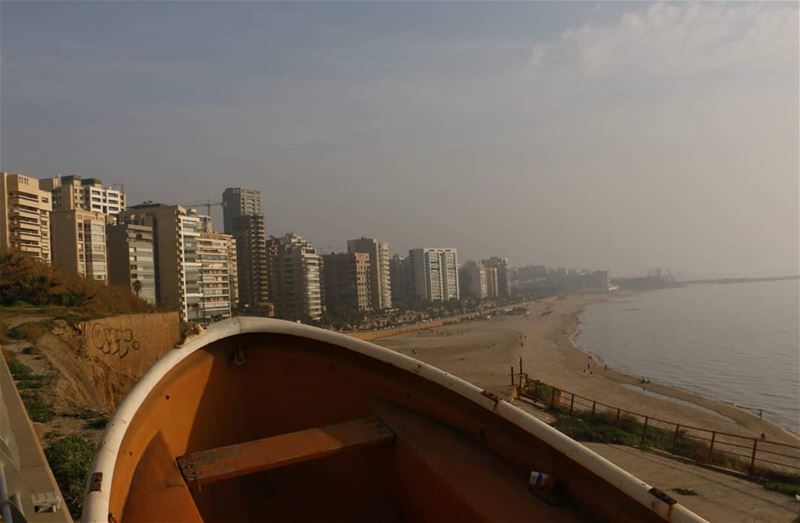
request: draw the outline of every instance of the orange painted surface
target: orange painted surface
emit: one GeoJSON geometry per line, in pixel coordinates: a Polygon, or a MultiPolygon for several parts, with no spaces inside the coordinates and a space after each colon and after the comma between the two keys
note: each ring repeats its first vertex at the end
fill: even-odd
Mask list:
{"type": "Polygon", "coordinates": [[[636,522],[659,521],[655,515],[626,495],[531,434],[449,390],[409,372],[343,348],[303,338],[274,334],[246,334],[220,340],[186,358],[168,373],[152,391],[128,427],[119,452],[111,486],[110,513],[120,521],[594,521],[636,522]],[[190,490],[181,476],[174,458],[182,455],[343,422],[378,415],[396,435],[393,445],[371,446],[225,480],[190,490]],[[531,469],[554,474],[565,501],[553,506],[529,491],[527,482],[531,469]],[[245,362],[240,366],[233,361],[236,349],[244,352],[245,362]]]}

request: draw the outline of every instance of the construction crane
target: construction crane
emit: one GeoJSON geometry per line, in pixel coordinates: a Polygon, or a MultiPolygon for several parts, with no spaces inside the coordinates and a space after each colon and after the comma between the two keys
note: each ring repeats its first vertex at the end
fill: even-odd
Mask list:
{"type": "Polygon", "coordinates": [[[188,204],[181,204],[185,207],[189,208],[206,207],[207,211],[206,215],[211,216],[211,206],[218,206],[224,209],[225,205],[225,201],[214,202],[209,199],[204,202],[200,203],[188,204]]]}

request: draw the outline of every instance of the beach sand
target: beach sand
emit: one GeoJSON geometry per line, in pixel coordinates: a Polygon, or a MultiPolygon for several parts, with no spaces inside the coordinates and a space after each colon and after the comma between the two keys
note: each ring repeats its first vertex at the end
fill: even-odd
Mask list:
{"type": "Polygon", "coordinates": [[[649,392],[689,402],[692,406],[638,392],[641,377],[627,375],[611,369],[606,370],[600,363],[575,347],[571,340],[579,327],[579,315],[586,305],[608,298],[604,295],[575,295],[560,299],[549,299],[529,304],[528,316],[508,316],[479,321],[471,321],[375,340],[378,344],[427,362],[505,398],[509,398],[512,390],[510,372],[512,365],[517,371],[521,357],[524,371],[529,377],[606,404],[672,422],[754,437],[766,436],[767,440],[799,445],[800,439],[778,425],[739,408],[662,384],[650,383],[645,386],[649,392]],[[708,413],[692,405],[711,410],[720,415],[708,413]],[[591,374],[587,370],[587,363],[591,368],[591,374]]]}

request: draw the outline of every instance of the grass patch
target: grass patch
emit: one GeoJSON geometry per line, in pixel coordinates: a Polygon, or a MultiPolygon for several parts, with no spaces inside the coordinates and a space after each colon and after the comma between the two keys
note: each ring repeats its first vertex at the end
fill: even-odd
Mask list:
{"type": "Polygon", "coordinates": [[[800,483],[791,483],[775,481],[765,481],[761,483],[764,488],[768,490],[773,491],[790,496],[796,496],[800,495],[800,483]]]}
{"type": "Polygon", "coordinates": [[[7,332],[7,336],[12,339],[17,340],[21,340],[26,339],[32,342],[34,342],[43,335],[50,332],[54,326],[53,320],[43,320],[39,321],[34,321],[23,323],[11,328],[7,332]]]}
{"type": "Polygon", "coordinates": [[[85,483],[94,452],[93,445],[83,437],[75,435],[70,435],[54,441],[44,452],[73,518],[77,518],[81,516],[85,483]]]}
{"type": "Polygon", "coordinates": [[[27,365],[21,363],[16,360],[10,360],[7,362],[9,370],[14,378],[18,380],[28,377],[33,375],[33,369],[27,365]]]}
{"type": "Polygon", "coordinates": [[[697,496],[698,494],[695,490],[688,488],[679,487],[677,488],[673,488],[672,490],[677,493],[682,495],[689,496],[697,496]]]}
{"type": "Polygon", "coordinates": [[[31,420],[35,422],[44,423],[51,421],[54,417],[54,413],[51,407],[41,399],[38,395],[30,393],[26,391],[27,392],[22,394],[22,399],[31,420]]]}
{"type": "Polygon", "coordinates": [[[38,355],[41,353],[33,346],[28,346],[22,350],[22,353],[28,355],[38,355]]]}

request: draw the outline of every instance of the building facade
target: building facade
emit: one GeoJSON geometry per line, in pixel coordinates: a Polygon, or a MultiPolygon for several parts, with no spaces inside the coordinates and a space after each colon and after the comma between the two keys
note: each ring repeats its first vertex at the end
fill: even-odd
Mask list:
{"type": "Polygon", "coordinates": [[[109,216],[118,214],[126,209],[126,197],[123,191],[114,187],[103,185],[99,179],[93,178],[82,179],[78,175],[59,176],[42,180],[42,187],[52,193],[53,205],[53,210],[66,210],[81,209],[99,213],[109,216]]]}
{"type": "Polygon", "coordinates": [[[318,321],[323,313],[322,302],[321,271],[322,258],[316,251],[312,244],[292,232],[280,238],[271,237],[268,243],[268,248],[272,255],[270,259],[272,299],[277,317],[290,320],[318,321]]]}
{"type": "Polygon", "coordinates": [[[71,210],[57,210],[52,213],[51,223],[52,241],[52,255],[53,265],[68,273],[75,274],[106,284],[108,283],[108,267],[106,247],[106,218],[103,214],[79,209],[71,210]]]}
{"type": "Polygon", "coordinates": [[[411,268],[413,291],[413,301],[418,302],[442,302],[459,299],[458,264],[457,250],[452,248],[418,248],[409,251],[409,261],[411,268]]]}
{"type": "Polygon", "coordinates": [[[228,253],[229,245],[228,238],[219,233],[202,231],[198,239],[198,260],[200,264],[200,298],[198,313],[203,323],[220,320],[231,316],[233,301],[231,294],[231,281],[232,277],[228,253]]]}
{"type": "Polygon", "coordinates": [[[369,313],[373,310],[371,286],[371,264],[370,255],[366,253],[356,252],[323,255],[323,277],[325,292],[325,301],[327,310],[333,314],[369,313]]]}
{"type": "Polygon", "coordinates": [[[370,258],[371,266],[370,282],[372,295],[372,307],[376,310],[381,310],[393,307],[392,299],[390,265],[390,257],[388,243],[378,241],[371,238],[362,237],[358,239],[348,240],[347,244],[348,248],[348,253],[364,253],[369,254],[370,258]]]}
{"type": "Polygon", "coordinates": [[[201,306],[201,265],[198,252],[201,229],[201,220],[197,213],[178,205],[167,205],[148,202],[135,206],[129,207],[119,218],[120,223],[129,223],[139,225],[152,224],[154,236],[155,266],[155,274],[158,303],[162,307],[179,311],[184,321],[203,321],[201,306]]]}
{"type": "Polygon", "coordinates": [[[390,260],[390,271],[392,302],[393,306],[398,307],[407,307],[413,304],[413,282],[409,258],[395,255],[390,260]]]}
{"type": "Polygon", "coordinates": [[[470,260],[465,263],[459,270],[459,278],[460,294],[461,298],[467,298],[475,300],[481,300],[488,297],[487,278],[487,270],[480,263],[470,260]]]}
{"type": "Polygon", "coordinates": [[[16,250],[23,254],[47,263],[51,263],[51,235],[50,226],[52,202],[50,193],[40,187],[39,180],[18,174],[0,172],[0,248],[16,250]]]}
{"type": "Polygon", "coordinates": [[[490,288],[490,297],[493,299],[508,299],[511,295],[511,277],[507,258],[492,257],[482,261],[483,266],[493,271],[494,274],[490,275],[493,279],[490,288]]]}
{"type": "Polygon", "coordinates": [[[270,298],[270,273],[269,265],[270,257],[267,253],[264,216],[261,211],[261,197],[259,191],[240,188],[227,188],[223,193],[223,206],[224,232],[235,239],[238,277],[238,303],[250,314],[259,314],[268,315],[270,298]]]}
{"type": "Polygon", "coordinates": [[[109,284],[128,287],[140,298],[154,306],[157,302],[155,273],[154,240],[152,221],[148,223],[139,225],[124,223],[106,225],[106,232],[109,284]]]}

